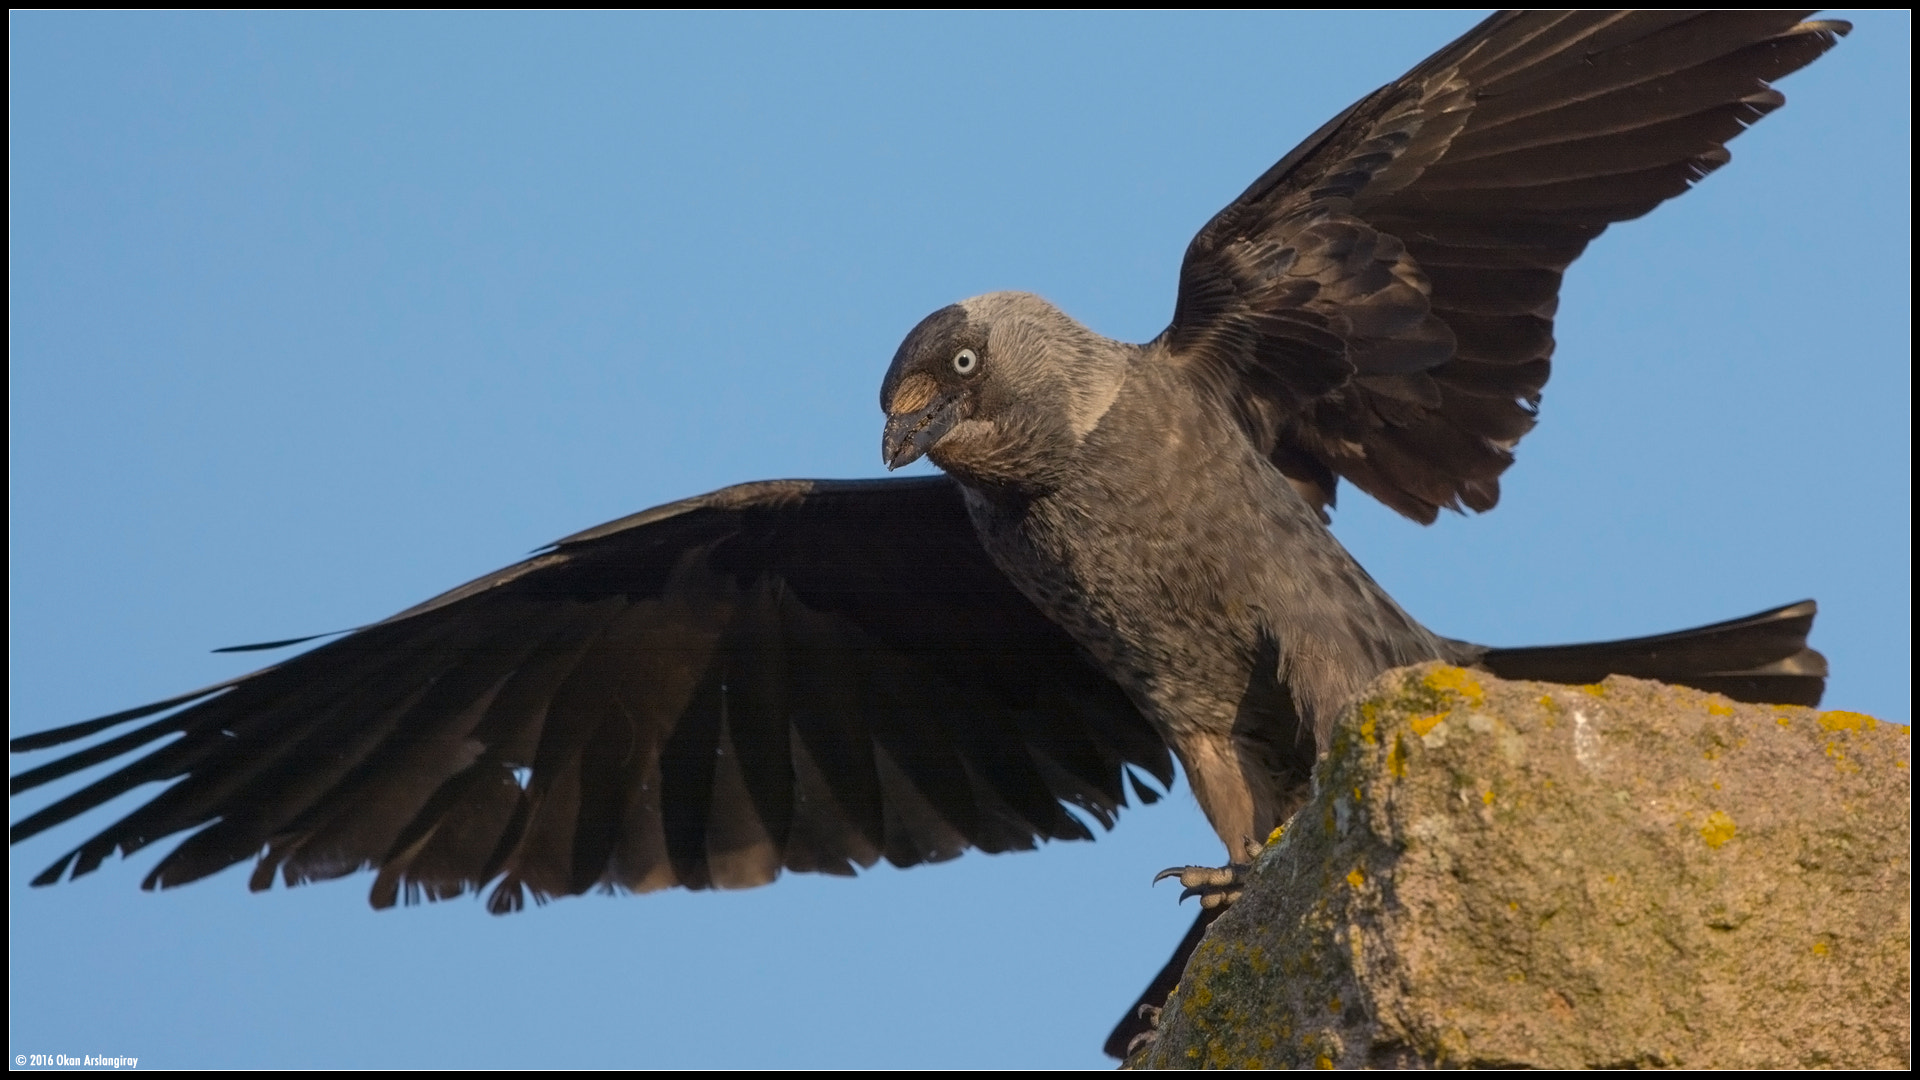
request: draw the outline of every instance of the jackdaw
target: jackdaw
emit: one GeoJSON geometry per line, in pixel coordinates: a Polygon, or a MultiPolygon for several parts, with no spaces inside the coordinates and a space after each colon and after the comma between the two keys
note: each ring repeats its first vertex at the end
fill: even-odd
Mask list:
{"type": "MultiPolygon", "coordinates": [[[[176,735],[174,740],[14,825],[17,842],[155,779],[173,786],[54,863],[35,884],[90,872],[109,854],[196,829],[151,872],[148,887],[177,885],[258,856],[256,888],[375,869],[374,905],[488,889],[494,911],[602,885],[635,890],[762,885],[784,869],[849,874],[884,857],[896,866],[1092,835],[1070,806],[1110,826],[1135,769],[1168,783],[1177,756],[1232,861],[1300,803],[1333,716],[1371,676],[1399,664],[1440,658],[1508,676],[1586,682],[1614,673],[1663,678],[1753,701],[1817,702],[1826,668],[1806,645],[1812,602],[1660,638],[1546,649],[1492,649],[1435,635],[1398,607],[1326,531],[1340,477],[1422,523],[1444,508],[1488,510],[1546,383],[1560,274],[1608,224],[1642,215],[1728,160],[1723,143],[1784,100],[1769,85],[1827,50],[1847,26],[1790,13],[1500,14],[1329,122],[1206,225],[1187,251],[1171,326],[1145,346],[1106,340],[1031,294],[993,293],[933,313],[907,336],[882,383],[883,457],[891,468],[928,455],[949,475],[931,479],[751,483],[657,508],[564,539],[543,553],[270,668],[146,706],[12,741],[14,751],[43,749],[158,715],[143,725],[13,778],[17,793],[176,735]]],[[[1192,889],[1229,898],[1235,874],[1188,869],[1192,889]]]]}

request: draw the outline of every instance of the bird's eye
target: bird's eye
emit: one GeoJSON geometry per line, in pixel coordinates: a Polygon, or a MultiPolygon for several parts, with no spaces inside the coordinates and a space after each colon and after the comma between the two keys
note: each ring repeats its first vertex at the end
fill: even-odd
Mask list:
{"type": "Polygon", "coordinates": [[[963,349],[955,354],[951,362],[954,371],[963,376],[972,374],[979,367],[979,359],[975,351],[971,349],[963,349]]]}

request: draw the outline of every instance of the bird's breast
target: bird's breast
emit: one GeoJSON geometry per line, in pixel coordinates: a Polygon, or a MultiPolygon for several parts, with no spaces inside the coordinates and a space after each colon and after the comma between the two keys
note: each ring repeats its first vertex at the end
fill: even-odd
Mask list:
{"type": "Polygon", "coordinates": [[[1228,691],[1244,685],[1260,636],[1262,605],[1257,569],[1271,543],[1259,498],[1236,480],[1234,466],[1194,430],[1144,430],[1124,453],[1112,453],[1092,440],[1073,481],[1034,499],[1011,502],[968,490],[969,512],[986,551],[1012,583],[1050,619],[1067,631],[1164,728],[1233,713],[1228,691]]]}

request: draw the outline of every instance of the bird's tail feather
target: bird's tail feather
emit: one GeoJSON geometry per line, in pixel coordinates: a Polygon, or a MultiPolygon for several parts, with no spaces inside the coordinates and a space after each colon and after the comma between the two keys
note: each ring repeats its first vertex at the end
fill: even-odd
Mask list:
{"type": "Polygon", "coordinates": [[[1828,669],[1825,657],[1805,644],[1818,608],[1812,599],[1741,618],[1656,636],[1597,643],[1542,647],[1486,649],[1472,664],[1500,678],[1579,684],[1595,683],[1609,675],[1622,675],[1684,685],[1752,703],[1816,706],[1821,698],[1828,669]]]}

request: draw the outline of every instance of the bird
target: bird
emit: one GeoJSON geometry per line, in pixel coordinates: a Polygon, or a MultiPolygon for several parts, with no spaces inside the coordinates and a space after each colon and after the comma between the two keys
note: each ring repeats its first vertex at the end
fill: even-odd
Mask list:
{"type": "MultiPolygon", "coordinates": [[[[1419,520],[1455,504],[1489,510],[1514,439],[1530,424],[1545,357],[1525,355],[1517,382],[1495,386],[1505,428],[1454,460],[1428,446],[1409,458],[1315,423],[1349,418],[1342,392],[1381,395],[1371,406],[1445,411],[1466,316],[1401,293],[1448,296],[1427,250],[1324,208],[1357,196],[1317,194],[1296,224],[1320,245],[1241,260],[1232,219],[1184,278],[1174,328],[1153,347],[1118,349],[1027,294],[992,294],[939,312],[908,338],[886,379],[888,465],[929,453],[952,478],[748,484],[588,530],[523,563],[257,674],[157,705],[186,707],[105,746],[121,752],[182,730],[187,734],[120,776],[16,825],[19,840],[145,778],[188,779],[57,866],[84,873],[108,852],[211,823],[154,871],[153,884],[179,884],[269,848],[255,879],[307,880],[376,864],[375,903],[488,889],[496,909],[601,885],[731,887],[763,883],[784,870],[846,871],[884,858],[899,865],[1086,834],[1066,803],[1106,824],[1124,800],[1127,766],[1168,782],[1168,748],[1185,751],[1118,615],[1087,613],[1088,584],[1070,581],[1065,602],[1045,577],[1087,554],[1070,531],[1047,534],[1058,554],[1036,559],[1035,537],[1007,539],[1008,513],[1028,514],[1076,483],[1148,487],[1087,464],[1176,467],[1179,479],[1215,476],[1160,446],[1082,461],[1078,438],[1154,430],[1141,419],[1168,418],[1215,464],[1219,445],[1259,449],[1257,494],[1224,506],[1286,514],[1279,583],[1328,594],[1306,571],[1323,558],[1361,603],[1336,612],[1387,626],[1355,634],[1334,622],[1225,650],[1265,658],[1267,709],[1296,711],[1309,729],[1327,723],[1359,669],[1436,656],[1497,666],[1499,655],[1429,634],[1354,570],[1322,524],[1339,478],[1419,520]],[[1244,266],[1291,286],[1368,285],[1336,333],[1310,303],[1236,309],[1244,266]],[[1013,459],[966,453],[964,437],[989,420],[1026,422],[1013,459]],[[1013,392],[1012,405],[1066,405],[1065,412],[991,412],[989,398],[945,395],[970,377],[1013,392]],[[1025,360],[1044,382],[1062,355],[1089,362],[1049,398],[1018,381],[1025,360]],[[738,733],[783,712],[784,741],[738,733]],[[1275,370],[1261,368],[1267,322],[1280,322],[1275,370]],[[544,733],[512,726],[545,708],[544,733]],[[851,778],[833,769],[852,758],[872,766],[851,778]],[[791,797],[766,803],[767,784],[786,785],[791,797]],[[866,719],[850,743],[836,721],[866,719]],[[1324,688],[1313,663],[1338,669],[1324,688]]],[[[1788,670],[1695,672],[1786,700],[1817,693],[1816,660],[1794,648],[1788,670]]],[[[1383,184],[1427,197],[1392,168],[1427,151],[1417,132],[1391,131],[1336,162],[1384,156],[1383,184]]],[[[1769,53],[1818,54],[1842,28],[1787,20],[1770,33],[1769,53]]],[[[156,715],[150,707],[14,742],[33,750],[156,715]]],[[[1180,600],[1220,601],[1205,560],[1168,563],[1203,580],[1169,587],[1180,600]]],[[[1578,221],[1544,241],[1545,278],[1594,225],[1578,221]]],[[[103,749],[22,774],[17,791],[107,758],[103,749]]],[[[1719,160],[1693,151],[1660,181],[1681,190],[1719,160]]],[[[1225,843],[1283,812],[1256,804],[1221,829],[1225,843]]],[[[1751,90],[1727,106],[1743,124],[1776,102],[1751,90]]],[[[1095,522],[1135,538],[1162,514],[1095,522]]],[[[1811,613],[1795,607],[1754,625],[1803,627],[1811,613]]],[[[1475,31],[1481,43],[1527,21],[1509,16],[1475,31]]],[[[1372,116],[1434,128],[1414,110],[1372,116]]],[[[1599,212],[1630,216],[1647,208],[1629,199],[1599,212]]],[[[1236,536],[1227,513],[1199,519],[1236,536]]],[[[1447,139],[1477,134],[1470,114],[1447,139]]],[[[1548,296],[1524,295],[1536,320],[1548,296]]],[[[1439,176],[1445,153],[1421,166],[1439,176]]]]}

